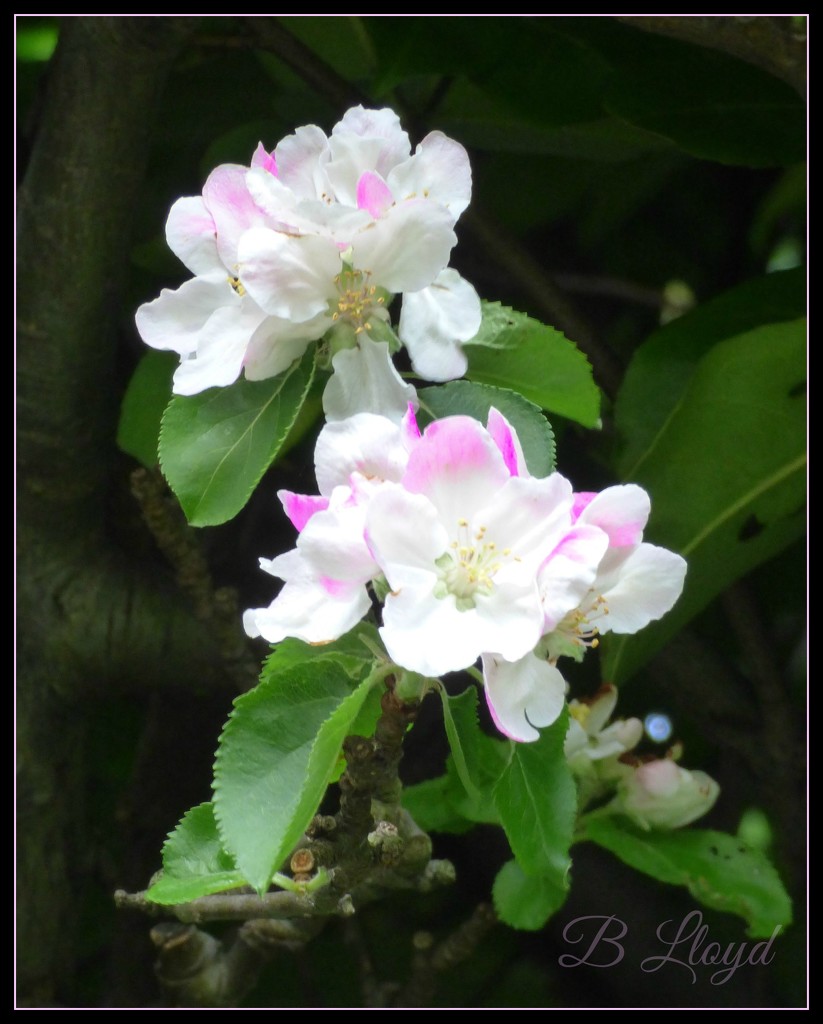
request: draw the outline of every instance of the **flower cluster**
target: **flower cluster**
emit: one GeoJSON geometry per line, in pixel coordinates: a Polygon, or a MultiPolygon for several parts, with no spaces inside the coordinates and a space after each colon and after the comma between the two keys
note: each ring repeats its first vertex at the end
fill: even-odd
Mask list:
{"type": "MultiPolygon", "coordinates": [[[[391,109],[369,110],[358,107],[349,110],[328,136],[317,126],[303,126],[268,153],[260,144],[248,167],[222,164],[209,175],[201,196],[181,198],[173,205],[165,228],[169,246],[195,277],[138,309],[137,328],[148,346],[177,352],[182,360],[174,376],[174,391],[185,396],[232,383],[242,374],[254,381],[281,374],[312,343],[334,331],[339,345],[366,349],[377,339],[396,343],[387,308],[394,294],[404,293],[398,331],[418,375],[437,382],[462,376],[467,363],[460,344],[477,334],[480,324],[480,301],[473,287],[447,265],[456,239],[453,227],[471,197],[471,172],[465,148],[438,131],[428,134],[412,154],[409,138],[391,109]]],[[[389,348],[380,349],[386,375],[389,348]]]]}
{"type": "Polygon", "coordinates": [[[421,434],[411,405],[402,418],[366,412],[324,426],[314,455],[320,495],[304,496],[282,491],[278,494],[299,535],[296,548],[272,560],[261,560],[261,567],[286,583],[270,607],[245,612],[245,631],[275,643],[291,635],[312,643],[330,642],[355,625],[371,607],[372,593],[383,598],[381,637],[392,660],[404,668],[431,677],[468,668],[481,659],[488,706],[499,730],[517,741],[537,740],[537,728],[554,723],[565,702],[566,684],[555,662],[562,656],[580,658],[602,632],[633,633],[669,610],[682,590],[686,567],[679,555],[641,541],[650,506],[646,493],[636,485],[613,486],[598,494],[577,493],[559,472],[539,479],[529,473],[516,431],[497,410],[491,409],[486,426],[467,416],[451,416],[431,423],[421,434]]]}
{"type": "Polygon", "coordinates": [[[643,724],[636,718],[610,720],[617,702],[617,689],[605,685],[591,701],[569,701],[570,723],[565,742],[565,755],[577,780],[581,808],[614,795],[597,813],[621,814],[627,816],[643,829],[675,829],[690,823],[710,811],[719,794],[719,784],[704,772],[686,770],[675,762],[680,752],[676,745],[665,758],[643,759],[631,754],[643,736],[643,724]]]}

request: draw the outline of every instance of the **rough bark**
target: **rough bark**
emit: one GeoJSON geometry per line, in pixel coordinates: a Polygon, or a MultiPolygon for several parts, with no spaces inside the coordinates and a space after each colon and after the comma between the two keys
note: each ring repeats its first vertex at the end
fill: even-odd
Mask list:
{"type": "Polygon", "coordinates": [[[168,67],[183,39],[196,27],[196,19],[79,17],[66,19],[47,82],[24,179],[19,190],[17,401],[18,461],[18,935],[19,997],[22,1004],[54,1005],[61,997],[61,979],[69,979],[78,956],[76,918],[90,844],[86,821],[88,702],[100,694],[165,685],[187,685],[182,652],[198,647],[205,655],[195,671],[212,678],[206,638],[170,585],[164,591],[140,566],[144,552],[126,548],[111,527],[112,482],[125,479],[114,444],[118,395],[114,387],[117,329],[128,262],[131,219],[141,182],[154,113],[168,67]]]}

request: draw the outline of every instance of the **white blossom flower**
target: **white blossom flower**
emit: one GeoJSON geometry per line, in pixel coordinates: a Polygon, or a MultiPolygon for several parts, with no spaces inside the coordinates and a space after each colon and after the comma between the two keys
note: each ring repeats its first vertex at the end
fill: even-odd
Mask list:
{"type": "Polygon", "coordinates": [[[565,688],[563,678],[556,666],[559,658],[566,655],[580,661],[589,647],[597,646],[599,635],[606,632],[633,633],[669,611],[682,591],[687,563],[674,553],[641,541],[650,510],[648,494],[635,484],[610,487],[599,493],[576,493],[569,527],[539,568],[538,585],[543,616],[541,639],[533,652],[512,661],[497,654],[483,659],[486,696],[496,724],[508,737],[525,742],[538,739],[537,728],[550,725],[559,713],[565,688]],[[558,709],[552,718],[549,708],[558,709]]]}
{"type": "Polygon", "coordinates": [[[607,684],[589,701],[573,700],[569,702],[570,719],[564,747],[566,757],[572,767],[585,771],[589,763],[617,757],[633,749],[641,740],[643,733],[643,723],[637,718],[610,720],[617,703],[617,688],[607,684]]]}
{"type": "Polygon", "coordinates": [[[319,437],[315,452],[316,473],[321,495],[309,496],[282,490],[277,495],[299,535],[296,548],[276,558],[259,560],[262,569],[286,583],[269,607],[246,610],[243,620],[245,630],[251,637],[262,636],[273,644],[291,635],[312,643],[331,642],[354,626],[366,613],[372,604],[366,585],[382,574],[364,538],[366,510],[372,495],[386,482],[402,478],[409,454],[419,435],[411,405],[400,423],[371,413],[361,413],[344,420],[326,424],[319,437]]]}
{"type": "Polygon", "coordinates": [[[512,662],[532,651],[540,636],[543,618],[537,587],[537,569],[568,528],[572,498],[571,485],[557,473],[544,479],[512,475],[494,438],[475,420],[459,415],[431,423],[411,453],[402,482],[383,486],[369,502],[366,521],[367,541],[391,589],[384,606],[381,634],[391,657],[400,665],[422,674],[435,676],[471,666],[481,654],[491,651],[512,662]]]}
{"type": "MultiPolygon", "coordinates": [[[[388,304],[394,294],[403,293],[410,304],[401,319],[416,372],[438,380],[460,375],[466,367],[459,345],[478,332],[481,306],[474,289],[447,266],[456,238],[453,225],[471,197],[471,172],[464,148],[438,131],[430,133],[414,152],[393,111],[356,108],[347,112],[328,138],[318,126],[307,125],[281,141],[270,155],[260,144],[248,168],[224,164],[210,174],[201,197],[182,198],[172,208],[166,229],[168,245],[195,276],[175,291],[165,289],[157,299],[140,307],[136,320],[141,337],[152,347],[178,352],[182,361],[174,376],[174,392],[189,395],[234,382],[242,373],[254,381],[279,374],[334,327],[348,324],[354,337],[377,330],[389,320],[388,304]]],[[[335,413],[352,406],[341,402],[339,387],[328,403],[335,413]]],[[[364,358],[361,367],[387,375],[386,367],[364,358]]]]}

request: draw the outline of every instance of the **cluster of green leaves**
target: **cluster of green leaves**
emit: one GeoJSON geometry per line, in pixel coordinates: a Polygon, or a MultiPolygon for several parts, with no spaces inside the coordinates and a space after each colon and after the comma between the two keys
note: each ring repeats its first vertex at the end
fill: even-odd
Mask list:
{"type": "Polygon", "coordinates": [[[578,820],[576,784],[564,755],[564,740],[569,720],[566,712],[550,727],[542,730],[538,742],[526,745],[492,738],[480,731],[477,715],[477,692],[472,688],[453,698],[443,693],[446,726],[452,752],[444,775],[405,789],[404,802],[421,827],[438,832],[462,833],[477,823],[498,825],[504,830],[514,856],[499,869],[493,888],[494,903],[500,919],[521,930],[540,930],[566,901],[571,882],[572,848],[575,843],[594,842],[640,872],[658,881],[687,888],[694,898],[710,908],[736,914],[746,921],[751,936],[768,937],[792,921],[791,902],[775,869],[763,852],[737,837],[711,830],[644,831],[620,815],[594,814],[578,820]]]}
{"type": "Polygon", "coordinates": [[[367,644],[375,645],[376,633],[364,623],[339,641],[317,649],[293,639],[280,644],[265,663],[256,689],[238,698],[221,735],[215,763],[213,800],[189,810],[163,847],[163,873],[150,888],[146,898],[161,904],[177,904],[244,885],[265,893],[315,814],[329,784],[341,775],[341,743],[348,734],[370,735],[379,716],[380,682],[383,676],[367,644]]]}

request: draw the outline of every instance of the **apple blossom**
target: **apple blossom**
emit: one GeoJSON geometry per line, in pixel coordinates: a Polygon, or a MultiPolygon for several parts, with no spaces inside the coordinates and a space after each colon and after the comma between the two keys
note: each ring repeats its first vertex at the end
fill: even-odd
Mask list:
{"type": "Polygon", "coordinates": [[[249,636],[262,636],[273,644],[291,635],[312,643],[330,642],[355,626],[372,605],[366,586],[382,573],[364,538],[366,507],[371,497],[384,481],[401,479],[411,449],[419,435],[411,402],[401,422],[371,413],[361,413],[347,419],[325,424],[315,448],[316,475],[321,494],[317,496],[300,495],[284,490],[277,492],[285,511],[299,532],[297,548],[273,559],[260,559],[261,569],[283,580],[285,585],[268,608],[248,609],[243,616],[244,627],[249,636]]]}
{"type": "MultiPolygon", "coordinates": [[[[472,287],[447,266],[456,238],[453,227],[471,197],[471,172],[464,148],[438,131],[428,134],[412,155],[409,140],[393,111],[355,108],[348,111],[327,137],[318,126],[307,125],[281,141],[270,154],[260,144],[248,168],[224,164],[209,175],[201,197],[186,197],[173,205],[166,228],[168,245],[195,276],[175,291],[164,289],[158,298],[140,307],[136,320],[140,334],[149,346],[177,352],[182,360],[174,376],[174,392],[187,395],[234,382],[241,374],[255,381],[280,374],[313,343],[342,325],[351,330],[350,346],[361,335],[388,330],[388,304],[395,293],[406,295],[400,326],[417,373],[439,381],[463,374],[466,363],[459,346],[480,329],[480,301],[472,287]]],[[[350,409],[353,399],[342,403],[339,390],[327,403],[338,415],[350,409]]],[[[390,371],[365,357],[361,368],[379,371],[381,384],[390,371]]]]}
{"type": "Polygon", "coordinates": [[[536,571],[570,526],[572,486],[557,473],[543,479],[512,475],[494,438],[476,420],[460,415],[430,423],[412,452],[401,483],[384,485],[372,498],[366,514],[367,541],[391,588],[384,607],[381,634],[390,656],[407,669],[434,676],[468,667],[484,652],[494,651],[511,662],[532,652],[541,634],[542,620],[536,571]]]}
{"type": "Polygon", "coordinates": [[[607,684],[589,701],[573,700],[569,702],[570,719],[564,747],[566,757],[573,769],[577,767],[585,772],[587,763],[596,762],[617,757],[633,749],[642,740],[643,726],[638,718],[610,720],[617,703],[617,688],[607,684]]]}

